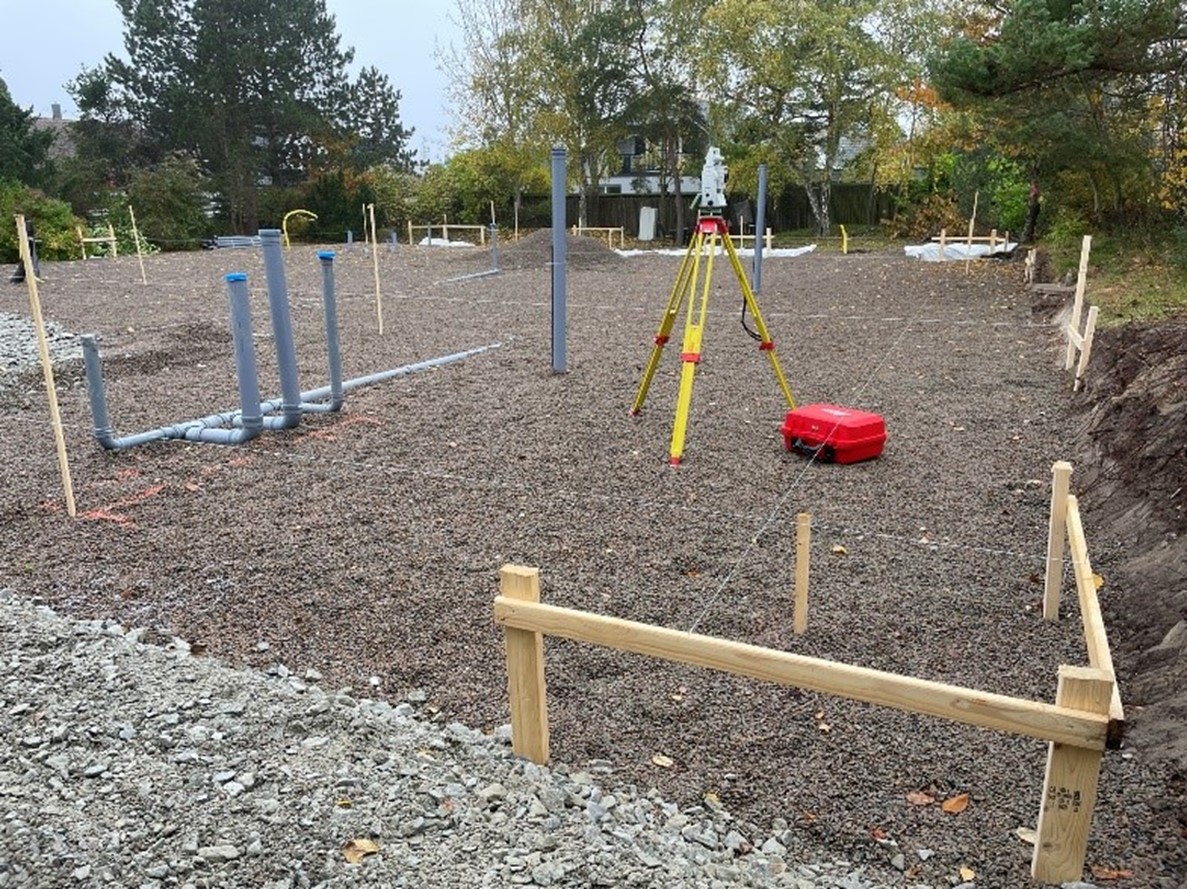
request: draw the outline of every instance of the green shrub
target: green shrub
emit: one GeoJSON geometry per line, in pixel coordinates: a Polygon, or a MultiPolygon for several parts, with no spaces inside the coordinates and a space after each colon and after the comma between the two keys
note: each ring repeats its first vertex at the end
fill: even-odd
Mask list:
{"type": "Polygon", "coordinates": [[[13,221],[14,214],[23,214],[34,228],[39,258],[47,260],[75,259],[80,256],[76,228],[81,222],[65,202],[47,197],[40,191],[12,181],[0,181],[0,262],[15,263],[19,257],[16,227],[13,221]]]}

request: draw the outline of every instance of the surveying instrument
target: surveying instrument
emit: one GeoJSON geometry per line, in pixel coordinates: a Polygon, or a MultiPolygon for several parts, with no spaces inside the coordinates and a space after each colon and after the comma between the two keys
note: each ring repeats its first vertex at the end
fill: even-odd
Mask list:
{"type": "Polygon", "coordinates": [[[795,409],[793,396],[776,355],[774,346],[755,297],[745,275],[729,233],[728,224],[722,215],[727,205],[724,192],[728,171],[718,147],[709,147],[702,173],[696,226],[675,281],[631,410],[632,415],[639,414],[682,304],[688,303],[681,356],[682,367],[676,411],[669,453],[671,466],[679,465],[684,448],[695,372],[701,358],[701,347],[709,299],[714,258],[720,242],[729,260],[743,297],[742,324],[747,333],[759,342],[758,350],[765,352],[789,409],[795,409]],[[756,323],[753,331],[746,324],[745,315],[748,310],[756,323]]]}

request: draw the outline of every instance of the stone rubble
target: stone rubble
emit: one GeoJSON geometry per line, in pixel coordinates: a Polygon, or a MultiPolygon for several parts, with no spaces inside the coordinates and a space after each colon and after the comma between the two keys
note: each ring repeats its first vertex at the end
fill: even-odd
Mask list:
{"type": "Polygon", "coordinates": [[[180,638],[163,647],[144,643],[144,630],[128,630],[113,621],[71,621],[7,589],[0,594],[0,888],[118,886],[145,889],[261,886],[271,889],[341,886],[440,887],[556,886],[783,887],[790,889],[875,889],[875,884],[845,861],[788,861],[786,824],[772,831],[738,821],[716,803],[682,809],[650,790],[613,786],[613,764],[597,760],[580,769],[540,767],[511,754],[508,726],[489,736],[460,724],[436,725],[417,713],[423,690],[394,706],[344,690],[323,691],[312,668],[299,676],[278,664],[266,673],[235,669],[194,655],[180,638]]]}

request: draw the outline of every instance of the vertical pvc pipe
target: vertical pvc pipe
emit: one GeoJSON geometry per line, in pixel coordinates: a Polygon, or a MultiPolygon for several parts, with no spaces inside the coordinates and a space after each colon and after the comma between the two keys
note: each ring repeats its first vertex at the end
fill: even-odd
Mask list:
{"type": "Polygon", "coordinates": [[[348,229],[346,232],[346,249],[349,250],[353,245],[353,231],[348,229]]]}
{"type": "Polygon", "coordinates": [[[562,147],[554,147],[551,152],[552,206],[552,276],[551,321],[552,370],[557,374],[567,371],[566,341],[566,266],[567,262],[566,223],[566,150],[562,147]]]}
{"type": "Polygon", "coordinates": [[[329,370],[329,381],[331,397],[330,410],[339,410],[343,402],[342,374],[338,325],[336,306],[334,266],[335,253],[331,251],[322,251],[317,254],[321,264],[323,279],[323,297],[329,370]]]}
{"type": "Polygon", "coordinates": [[[102,372],[102,368],[94,335],[86,334],[79,336],[83,352],[88,397],[92,414],[94,435],[100,442],[110,440],[113,434],[108,411],[102,372]]]}
{"type": "Polygon", "coordinates": [[[492,270],[498,272],[500,268],[497,237],[497,226],[494,222],[490,222],[489,228],[491,243],[492,270]]]}
{"type": "Polygon", "coordinates": [[[301,417],[301,396],[286,283],[280,229],[261,229],[259,233],[264,261],[270,311],[276,350],[281,389],[283,417],[278,428],[290,428],[298,424],[301,417]]]}
{"type": "Polygon", "coordinates": [[[758,187],[757,204],[755,218],[755,244],[752,271],[752,290],[756,295],[761,293],[761,277],[763,246],[763,235],[765,231],[765,212],[767,197],[767,181],[768,169],[766,164],[760,164],[758,171],[758,187]]]}
{"type": "MultiPolygon", "coordinates": [[[[243,273],[231,273],[226,275],[226,281],[230,308],[235,361],[241,408],[241,426],[245,432],[258,434],[264,424],[260,407],[261,401],[254,351],[254,345],[251,324],[247,275],[243,273]]],[[[279,232],[277,232],[276,246],[279,251],[279,232]]]]}

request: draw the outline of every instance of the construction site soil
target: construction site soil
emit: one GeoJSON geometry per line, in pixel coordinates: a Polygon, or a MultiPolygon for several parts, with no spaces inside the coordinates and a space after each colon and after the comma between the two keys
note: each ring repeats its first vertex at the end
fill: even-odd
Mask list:
{"type": "MultiPolygon", "coordinates": [[[[1125,747],[1106,753],[1084,877],[1137,888],[1187,885],[1187,546],[1184,535],[1187,321],[1099,331],[1083,391],[1073,393],[1056,316],[1023,286],[1020,263],[924,264],[892,253],[814,254],[765,262],[760,301],[797,401],[837,403],[884,414],[890,437],[881,459],[853,465],[822,464],[785,451],[778,430],[787,409],[764,355],[738,325],[740,294],[727,262],[717,260],[682,466],[667,461],[679,373],[679,323],[639,417],[628,413],[679,263],[674,256],[619,257],[589,239],[569,239],[567,373],[551,371],[550,239],[539,235],[501,247],[501,274],[474,277],[491,266],[486,250],[402,247],[378,255],[384,332],[379,334],[372,257],[357,247],[336,260],[342,353],[349,378],[489,344],[466,361],[356,389],[338,414],[316,414],[237,448],[169,441],[109,454],[94,442],[80,360],[59,363],[57,384],[79,518],[67,518],[41,373],[35,365],[0,377],[0,583],[76,617],[109,616],[235,664],[317,669],[328,686],[352,686],[395,701],[424,689],[428,712],[490,731],[509,720],[502,636],[491,615],[501,564],[540,566],[543,601],[1029,699],[1054,701],[1058,665],[1088,663],[1069,569],[1060,621],[1041,619],[1052,462],[1071,460],[1129,722],[1125,747]],[[791,631],[796,513],[813,515],[808,632],[791,631]]],[[[614,777],[686,802],[710,795],[758,824],[784,819],[806,844],[866,866],[890,885],[944,885],[971,869],[978,887],[1026,886],[1032,849],[1017,832],[1035,825],[1048,746],[1041,742],[574,643],[545,642],[553,760],[612,762],[614,777]],[[968,808],[949,813],[941,802],[968,793],[968,808]]],[[[46,320],[99,338],[116,435],[144,431],[237,406],[224,273],[249,273],[263,396],[279,394],[260,256],[252,249],[146,257],[144,285],[134,257],[45,265],[41,296],[46,320]]],[[[311,389],[327,380],[320,273],[314,247],[298,246],[285,253],[301,384],[311,389]]],[[[27,312],[24,287],[9,286],[0,311],[27,312]]]]}

